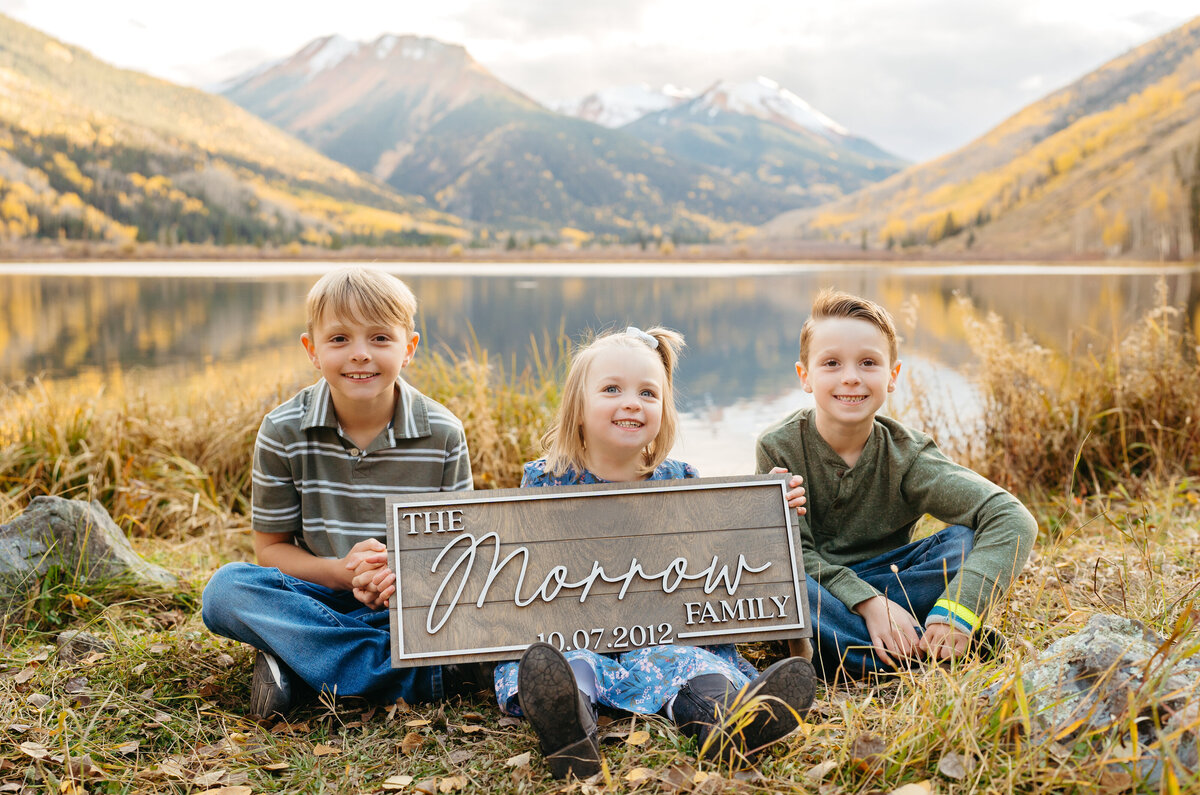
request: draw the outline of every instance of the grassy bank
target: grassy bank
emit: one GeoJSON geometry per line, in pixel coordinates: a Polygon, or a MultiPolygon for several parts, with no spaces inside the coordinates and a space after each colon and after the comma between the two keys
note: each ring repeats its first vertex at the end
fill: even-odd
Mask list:
{"type": "MultiPolygon", "coordinates": [[[[440,705],[386,708],[334,697],[304,710],[291,722],[252,722],[244,716],[251,658],[246,648],[208,635],[197,617],[199,593],[209,573],[223,561],[248,557],[249,453],[261,415],[312,377],[288,364],[259,362],[160,382],[131,376],[35,385],[0,398],[0,524],[40,493],[101,500],[143,555],[184,575],[178,591],[158,593],[58,579],[46,582],[25,611],[0,632],[0,792],[273,792],[556,791],[560,786],[546,776],[525,723],[501,719],[487,695],[440,705]],[[112,649],[69,661],[55,650],[53,637],[64,628],[86,629],[110,641],[112,649]]],[[[1173,766],[1160,783],[1137,781],[1110,763],[1125,752],[1104,736],[1064,743],[1030,732],[1026,694],[1006,684],[1052,641],[1076,630],[1096,611],[1130,616],[1180,640],[1169,657],[1194,652],[1193,600],[1200,577],[1200,484],[1189,477],[1200,469],[1197,434],[1200,373],[1174,310],[1164,306],[1087,356],[1057,357],[1011,335],[995,320],[971,315],[987,419],[958,453],[1012,489],[1032,507],[1044,532],[1005,609],[991,619],[1013,642],[998,661],[928,668],[879,686],[822,690],[810,720],[753,773],[738,774],[699,764],[675,729],[656,719],[616,720],[606,728],[604,780],[574,791],[706,792],[741,791],[852,792],[997,792],[1194,791],[1198,783],[1173,766]],[[999,685],[995,699],[980,697],[988,685],[999,685]]],[[[420,357],[411,380],[465,420],[478,487],[512,486],[556,403],[561,350],[542,341],[539,367],[522,374],[505,373],[483,350],[420,357]]],[[[745,653],[765,663],[782,653],[776,645],[746,646],[745,653]]]]}

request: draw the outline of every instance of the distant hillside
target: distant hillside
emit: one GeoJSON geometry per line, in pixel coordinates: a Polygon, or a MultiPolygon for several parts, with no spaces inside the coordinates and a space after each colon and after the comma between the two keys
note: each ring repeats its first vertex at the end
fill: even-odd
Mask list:
{"type": "Polygon", "coordinates": [[[82,49],[62,43],[9,18],[0,15],[0,209],[6,238],[101,239],[116,242],[135,241],[280,244],[295,241],[331,246],[352,242],[410,243],[452,239],[465,234],[458,220],[431,209],[420,199],[399,194],[322,155],[224,99],[109,65],[82,49]]]}
{"type": "Polygon", "coordinates": [[[816,204],[834,199],[886,178],[907,165],[906,161],[853,134],[794,94],[765,77],[740,83],[720,81],[695,98],[646,115],[623,129],[675,156],[714,166],[727,173],[744,175],[804,199],[806,204],[816,204]]]}
{"type": "Polygon", "coordinates": [[[331,36],[314,41],[289,58],[232,83],[225,95],[249,110],[299,136],[336,159],[370,173],[401,191],[420,194],[441,209],[499,229],[574,231],[626,240],[658,227],[688,241],[727,237],[805,202],[805,198],[663,152],[630,135],[549,112],[487,72],[462,47],[416,36],[383,36],[371,42],[357,43],[331,36]]]}
{"type": "Polygon", "coordinates": [[[1200,253],[1200,22],[1198,18],[1163,36],[1135,49],[1025,109],[966,147],[930,162],[918,165],[853,195],[820,208],[787,213],[764,226],[761,235],[778,240],[802,238],[864,241],[869,247],[934,246],[937,250],[1027,256],[1118,255],[1172,259],[1200,253]]]}

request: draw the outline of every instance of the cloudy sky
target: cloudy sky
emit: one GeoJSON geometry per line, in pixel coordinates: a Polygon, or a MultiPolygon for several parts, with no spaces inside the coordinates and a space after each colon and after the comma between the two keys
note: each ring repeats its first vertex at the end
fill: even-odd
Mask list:
{"type": "Polygon", "coordinates": [[[415,33],[465,45],[474,57],[506,82],[543,102],[580,97],[599,88],[641,82],[677,85],[698,90],[718,79],[771,77],[850,129],[903,156],[921,161],[964,145],[1017,110],[1131,48],[1183,23],[1197,12],[1196,3],[1185,0],[869,0],[443,0],[345,0],[319,3],[272,0],[207,0],[203,3],[165,0],[0,0],[0,10],[67,42],[83,46],[109,62],[186,84],[208,86],[266,60],[287,56],[314,38],[333,33],[366,41],[384,33],[415,33]]]}

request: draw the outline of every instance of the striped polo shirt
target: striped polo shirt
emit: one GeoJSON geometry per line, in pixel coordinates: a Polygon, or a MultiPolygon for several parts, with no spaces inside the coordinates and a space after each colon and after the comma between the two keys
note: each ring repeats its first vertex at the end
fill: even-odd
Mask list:
{"type": "Polygon", "coordinates": [[[467,445],[462,424],[448,409],[424,395],[402,379],[397,380],[399,394],[392,423],[363,450],[341,432],[327,383],[323,378],[267,414],[260,427],[254,452],[252,494],[252,525],[255,531],[294,534],[300,544],[316,556],[342,559],[356,543],[368,538],[386,539],[386,498],[414,493],[471,489],[473,485],[467,445]]]}

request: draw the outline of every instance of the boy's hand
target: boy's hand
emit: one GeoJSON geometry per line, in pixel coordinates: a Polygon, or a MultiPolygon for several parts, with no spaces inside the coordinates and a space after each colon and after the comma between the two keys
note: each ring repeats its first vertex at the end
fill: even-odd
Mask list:
{"type": "Polygon", "coordinates": [[[919,650],[933,660],[953,660],[966,652],[972,636],[955,626],[945,623],[933,623],[928,626],[919,644],[919,650]]]}
{"type": "Polygon", "coordinates": [[[916,654],[920,640],[916,630],[920,625],[908,611],[898,604],[881,595],[860,602],[853,608],[865,621],[869,635],[877,655],[884,664],[894,668],[899,667],[892,654],[898,659],[912,657],[916,654]]]}
{"type": "Polygon", "coordinates": [[[365,605],[375,610],[388,606],[390,596],[395,590],[394,584],[395,578],[388,567],[386,545],[375,539],[367,539],[354,545],[348,555],[343,559],[344,567],[348,573],[350,587],[355,597],[365,605]]]}
{"type": "MultiPolygon", "coordinates": [[[[797,510],[798,514],[802,515],[806,514],[806,508],[804,507],[806,502],[805,490],[802,486],[803,480],[802,476],[794,475],[789,481],[788,485],[789,489],[785,496],[789,507],[797,510]]],[[[775,467],[770,470],[769,474],[785,474],[789,471],[781,467],[775,467]]]]}

